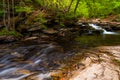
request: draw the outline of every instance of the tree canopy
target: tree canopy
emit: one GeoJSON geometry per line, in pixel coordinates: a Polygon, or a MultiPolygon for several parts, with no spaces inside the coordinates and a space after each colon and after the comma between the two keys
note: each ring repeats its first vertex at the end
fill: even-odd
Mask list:
{"type": "Polygon", "coordinates": [[[49,17],[49,15],[53,15],[55,19],[62,19],[60,20],[69,19],[78,18],[82,17],[85,18],[89,18],[104,17],[110,15],[120,15],[120,1],[118,0],[1,0],[0,3],[0,15],[1,21],[3,18],[4,24],[7,28],[8,29],[14,29],[16,21],[14,17],[18,16],[21,17],[21,14],[23,18],[23,13],[24,13],[24,17],[38,10],[40,10],[39,14],[37,18],[41,23],[45,23],[46,21],[46,16],[49,17]]]}

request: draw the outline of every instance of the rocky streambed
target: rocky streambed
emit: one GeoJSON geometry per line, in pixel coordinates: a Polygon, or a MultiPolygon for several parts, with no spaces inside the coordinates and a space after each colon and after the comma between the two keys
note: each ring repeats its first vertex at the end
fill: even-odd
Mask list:
{"type": "Polygon", "coordinates": [[[15,38],[8,37],[4,36],[0,38],[1,43],[0,46],[0,80],[120,80],[120,39],[119,30],[117,33],[113,31],[108,31],[104,28],[97,24],[88,25],[90,24],[88,23],[82,23],[73,28],[72,27],[56,29],[57,28],[53,29],[44,30],[40,33],[38,31],[36,36],[36,29],[34,34],[34,29],[33,29],[31,37],[25,37],[20,40],[18,40],[15,38]]]}
{"type": "MultiPolygon", "coordinates": [[[[78,41],[74,43],[70,41],[70,43],[64,43],[49,41],[42,40],[41,38],[33,38],[33,37],[25,39],[21,41],[11,43],[3,44],[0,45],[0,80],[120,80],[120,53],[119,38],[117,35],[117,39],[111,37],[111,41],[116,40],[111,45],[110,42],[105,41],[103,42],[104,38],[102,41],[101,45],[99,44],[97,39],[93,37],[92,36],[92,40],[87,38],[86,38],[89,42],[85,41],[84,37],[80,37],[78,38],[83,38],[78,41]],[[98,45],[91,45],[91,40],[93,44],[97,44],[98,45]],[[102,44],[103,43],[107,43],[108,44],[102,44]],[[106,45],[110,44],[109,45],[109,46],[106,45]],[[80,43],[82,42],[83,44],[80,43]]],[[[84,36],[87,37],[91,37],[89,36],[84,36]]],[[[109,38],[107,37],[106,41],[109,38]]]]}

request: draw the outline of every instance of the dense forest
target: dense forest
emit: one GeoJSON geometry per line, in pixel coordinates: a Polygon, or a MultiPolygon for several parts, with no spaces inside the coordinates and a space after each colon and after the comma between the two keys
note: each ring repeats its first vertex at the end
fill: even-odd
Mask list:
{"type": "MultiPolygon", "coordinates": [[[[44,28],[49,26],[46,25],[48,24],[52,24],[56,23],[60,25],[61,26],[65,26],[66,24],[73,23],[77,21],[81,18],[87,18],[85,19],[92,18],[104,18],[107,16],[113,15],[117,15],[119,19],[119,15],[120,17],[120,1],[118,0],[82,0],[44,0],[46,1],[42,0],[43,1],[39,0],[1,0],[0,3],[0,23],[4,26],[5,26],[7,30],[18,30],[15,28],[21,27],[22,25],[22,29],[24,26],[34,25],[32,24],[36,23],[42,27],[44,28]]],[[[119,20],[118,18],[118,22],[119,20]]]]}

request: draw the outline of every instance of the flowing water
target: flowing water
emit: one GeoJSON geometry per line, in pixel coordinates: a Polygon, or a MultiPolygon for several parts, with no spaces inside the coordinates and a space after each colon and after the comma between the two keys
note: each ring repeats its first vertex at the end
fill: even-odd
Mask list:
{"type": "Polygon", "coordinates": [[[89,24],[89,26],[90,26],[97,30],[102,30],[104,32],[101,34],[116,34],[117,36],[118,33],[110,31],[108,31],[99,26],[98,26],[95,24],[89,24]]]}
{"type": "MultiPolygon", "coordinates": [[[[42,79],[50,77],[50,70],[55,69],[53,70],[58,69],[56,68],[60,66],[60,65],[54,62],[56,61],[54,60],[59,61],[59,57],[61,59],[65,57],[61,55],[61,57],[56,55],[63,53],[62,52],[62,48],[59,46],[51,42],[46,42],[38,40],[32,41],[23,42],[8,44],[10,45],[5,48],[6,49],[1,49],[0,52],[0,80],[20,80],[24,79],[29,80],[31,79],[27,79],[27,77],[32,75],[34,80],[42,80],[42,79]],[[55,56],[57,57],[54,57],[55,56]]],[[[2,45],[1,46],[2,48],[2,45]]]]}
{"type": "Polygon", "coordinates": [[[112,45],[120,45],[120,35],[114,35],[119,33],[114,32],[110,32],[100,27],[93,24],[89,24],[89,25],[98,30],[103,30],[103,33],[104,35],[94,35],[78,36],[70,41],[57,41],[59,42],[51,41],[44,41],[40,39],[31,40],[25,41],[21,41],[13,43],[5,44],[6,45],[2,44],[0,46],[0,80],[49,80],[51,77],[51,71],[59,70],[58,69],[62,66],[66,64],[64,63],[63,64],[60,62],[63,62],[67,59],[71,58],[72,55],[73,57],[76,53],[72,51],[79,51],[84,48],[84,49],[103,45],[107,46],[112,45]],[[109,34],[110,35],[105,35],[107,34],[109,34]],[[67,49],[68,51],[64,50],[67,49]]]}

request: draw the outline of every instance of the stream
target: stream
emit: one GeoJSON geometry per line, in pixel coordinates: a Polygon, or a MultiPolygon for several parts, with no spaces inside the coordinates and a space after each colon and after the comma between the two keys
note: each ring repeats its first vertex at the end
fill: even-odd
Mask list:
{"type": "MultiPolygon", "coordinates": [[[[46,41],[40,38],[35,39],[31,40],[24,40],[11,43],[4,44],[0,44],[0,80],[113,80],[120,80],[120,66],[120,45],[120,36],[118,32],[108,31],[99,26],[98,26],[94,24],[90,24],[88,25],[97,30],[101,30],[103,31],[101,34],[97,35],[81,35],[74,38],[76,39],[65,41],[52,41],[46,40],[46,41]],[[61,75],[59,75],[59,71],[62,71],[63,73],[68,72],[66,73],[67,75],[66,76],[61,75]],[[57,71],[58,75],[53,77],[56,73],[57,71]],[[99,62],[99,59],[102,59],[101,62],[99,62]],[[113,64],[113,62],[117,64],[118,65],[113,64]],[[109,67],[109,68],[105,68],[106,66],[109,67]],[[112,69],[115,69],[114,72],[112,69]],[[104,75],[102,74],[104,71],[104,75]],[[111,67],[108,66],[112,65],[111,66],[111,67]],[[67,77],[65,78],[63,78],[63,77],[67,77]],[[113,73],[112,75],[110,74],[113,73]]],[[[89,31],[88,33],[90,34],[93,32],[89,31]]]]}
{"type": "MultiPolygon", "coordinates": [[[[44,78],[50,77],[50,73],[49,75],[50,70],[54,70],[58,68],[60,65],[54,62],[56,61],[60,61],[58,60],[64,58],[64,56],[62,55],[57,56],[57,55],[62,53],[62,51],[61,47],[57,45],[54,43],[48,42],[37,40],[31,40],[33,41],[21,42],[17,43],[9,44],[9,47],[7,44],[7,48],[4,48],[0,50],[1,55],[0,56],[0,80],[20,80],[25,79],[29,76],[34,76],[36,80],[42,80],[44,78]]],[[[29,80],[31,79],[26,79],[29,80]]]]}

